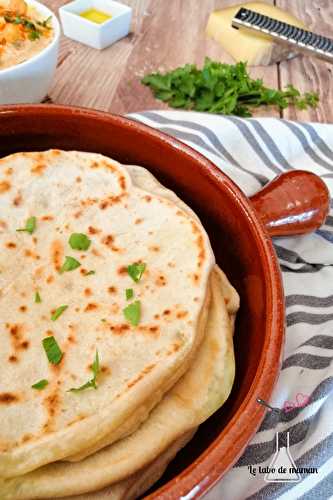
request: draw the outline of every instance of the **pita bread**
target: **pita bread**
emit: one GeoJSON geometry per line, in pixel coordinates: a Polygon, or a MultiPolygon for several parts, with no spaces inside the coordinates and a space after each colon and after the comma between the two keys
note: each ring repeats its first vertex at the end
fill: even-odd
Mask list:
{"type": "Polygon", "coordinates": [[[25,500],[45,498],[55,498],[92,492],[123,480],[150,464],[182,436],[204,421],[222,405],[229,395],[233,384],[235,369],[232,335],[232,327],[222,293],[222,276],[215,268],[211,277],[212,299],[209,311],[206,334],[193,363],[186,373],[153,410],[137,431],[113,444],[77,462],[55,462],[19,477],[0,480],[1,500],[25,500]]]}
{"type": "Polygon", "coordinates": [[[3,335],[0,353],[0,477],[17,476],[72,455],[116,441],[135,430],[163,396],[187,370],[203,337],[209,303],[208,282],[214,259],[207,235],[199,222],[169,200],[137,187],[126,169],[116,162],[101,155],[53,150],[48,152],[15,154],[0,160],[0,282],[1,294],[0,307],[3,335]],[[132,287],[136,298],[141,302],[142,315],[139,326],[133,326],[124,318],[123,310],[126,306],[125,289],[132,287]],[[78,393],[68,392],[71,388],[80,386],[92,377],[91,367],[98,349],[102,371],[98,378],[98,390],[88,389],[78,393]],[[49,363],[41,341],[50,336],[54,336],[64,356],[58,365],[49,363]],[[68,243],[71,233],[83,233],[89,236],[92,246],[86,251],[73,250],[68,243]],[[134,283],[126,271],[127,266],[135,262],[145,262],[146,269],[139,283],[134,283]],[[58,273],[66,256],[72,256],[80,262],[80,267],[70,272],[58,273]],[[32,215],[38,220],[35,233],[17,232],[32,215]],[[56,321],[51,321],[51,315],[61,305],[69,306],[56,321]],[[49,382],[44,390],[36,390],[30,387],[43,378],[49,382]],[[40,293],[42,303],[33,303],[36,290],[40,293]]]}
{"type": "MultiPolygon", "coordinates": [[[[126,438],[93,454],[82,460],[71,464],[63,462],[51,464],[24,476],[3,481],[0,489],[5,499],[55,498],[68,495],[84,494],[82,499],[95,498],[133,498],[151,485],[166,465],[170,459],[166,459],[179,441],[220,407],[229,395],[233,382],[235,370],[232,339],[233,327],[233,318],[239,305],[238,295],[223,273],[216,265],[211,277],[212,299],[209,310],[205,337],[190,368],[182,378],[164,397],[137,431],[126,438]],[[102,493],[83,494],[104,487],[108,487],[102,493]]],[[[142,183],[146,174],[143,168],[140,173],[142,183]]],[[[138,185],[131,169],[128,169],[134,182],[138,185]]],[[[178,204],[178,199],[170,192],[174,202],[178,204]]],[[[154,185],[148,187],[152,193],[154,185]]]]}
{"type": "Polygon", "coordinates": [[[164,452],[148,466],[122,481],[97,492],[67,497],[63,500],[135,500],[143,494],[154,484],[161,478],[170,462],[173,460],[176,455],[192,438],[196,431],[196,429],[187,433],[176,441],[164,452]]]}

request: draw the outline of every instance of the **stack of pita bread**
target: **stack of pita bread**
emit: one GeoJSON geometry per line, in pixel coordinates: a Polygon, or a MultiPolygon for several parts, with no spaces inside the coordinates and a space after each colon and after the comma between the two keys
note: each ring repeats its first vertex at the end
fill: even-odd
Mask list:
{"type": "Polygon", "coordinates": [[[159,479],[174,456],[192,437],[198,426],[223,405],[231,392],[235,371],[232,335],[240,298],[216,263],[208,237],[197,216],[175,194],[164,187],[143,167],[124,165],[98,154],[52,150],[46,152],[14,154],[0,160],[0,301],[2,340],[0,347],[0,499],[20,500],[55,498],[128,500],[137,498],[159,479]]]}

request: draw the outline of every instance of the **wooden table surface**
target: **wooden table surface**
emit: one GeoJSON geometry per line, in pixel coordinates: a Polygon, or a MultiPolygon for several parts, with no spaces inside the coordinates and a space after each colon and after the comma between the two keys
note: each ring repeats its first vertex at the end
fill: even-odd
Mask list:
{"type": "MultiPolygon", "coordinates": [[[[62,39],[58,67],[49,95],[53,103],[90,107],[122,114],[150,109],[166,109],[166,105],[152,97],[151,91],[140,83],[141,76],[150,72],[168,70],[187,63],[196,63],[201,65],[205,56],[225,62],[233,62],[215,41],[207,40],[205,36],[205,28],[210,11],[236,4],[238,0],[126,0],[123,2],[133,7],[133,17],[131,34],[103,51],[98,51],[64,37],[62,39]]],[[[316,58],[303,56],[279,64],[266,67],[251,68],[250,72],[253,77],[262,77],[266,85],[282,88],[290,82],[302,91],[319,91],[320,103],[316,110],[300,111],[290,107],[281,114],[273,109],[259,110],[255,116],[282,116],[289,119],[333,122],[333,66],[316,58]]],[[[287,9],[302,20],[309,29],[333,38],[333,0],[266,0],[282,8],[287,9]]],[[[62,0],[43,0],[55,12],[66,2],[62,0]]]]}

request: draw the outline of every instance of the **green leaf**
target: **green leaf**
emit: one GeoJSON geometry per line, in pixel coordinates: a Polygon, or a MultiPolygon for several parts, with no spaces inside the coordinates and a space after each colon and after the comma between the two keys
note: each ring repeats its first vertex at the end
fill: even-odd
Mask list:
{"type": "Polygon", "coordinates": [[[168,90],[160,90],[162,91],[158,91],[155,93],[155,97],[158,99],[166,102],[170,100],[173,96],[173,92],[168,90]]]}
{"type": "Polygon", "coordinates": [[[215,89],[216,97],[218,97],[219,98],[223,96],[226,90],[225,85],[226,84],[222,81],[219,81],[216,86],[215,89]]]}
{"type": "Polygon", "coordinates": [[[139,301],[135,301],[122,310],[124,311],[123,312],[125,317],[133,326],[137,326],[139,323],[141,316],[141,302],[139,301]]]}
{"type": "Polygon", "coordinates": [[[32,216],[33,217],[28,218],[26,222],[25,228],[19,229],[18,229],[15,231],[22,232],[28,232],[29,234],[33,234],[33,233],[36,229],[36,224],[37,220],[36,217],[32,216]]]}
{"type": "Polygon", "coordinates": [[[298,98],[295,102],[296,107],[299,109],[306,109],[309,107],[315,108],[318,105],[319,99],[318,93],[314,92],[306,92],[303,97],[298,98]]]}
{"type": "Polygon", "coordinates": [[[49,362],[56,365],[59,364],[63,356],[63,354],[61,351],[57,342],[53,336],[48,336],[50,337],[47,337],[42,340],[42,344],[46,353],[49,362]]]}
{"type": "Polygon", "coordinates": [[[170,106],[177,108],[186,107],[187,101],[187,100],[184,96],[179,93],[176,95],[169,101],[170,106]]]}
{"type": "Polygon", "coordinates": [[[33,30],[29,32],[28,36],[29,40],[34,41],[40,38],[40,34],[39,31],[35,30],[33,30]]]}
{"type": "Polygon", "coordinates": [[[69,245],[70,245],[72,249],[84,251],[88,250],[91,244],[91,240],[88,237],[88,236],[82,233],[74,233],[70,236],[69,241],[69,245]]]}
{"type": "Polygon", "coordinates": [[[86,276],[93,275],[97,272],[93,271],[95,270],[91,270],[87,272],[83,275],[86,276]]]}
{"type": "Polygon", "coordinates": [[[215,96],[214,91],[204,89],[199,96],[196,101],[195,109],[199,111],[205,111],[207,110],[213,105],[215,96]]]}
{"type": "Polygon", "coordinates": [[[133,298],[134,294],[134,290],[131,288],[127,289],[126,290],[126,300],[131,300],[129,299],[133,298]]]}
{"type": "Polygon", "coordinates": [[[163,75],[156,73],[157,74],[152,74],[147,76],[142,79],[142,83],[146,85],[150,85],[154,87],[155,90],[170,90],[171,86],[171,78],[167,75],[163,75]]]}
{"type": "Polygon", "coordinates": [[[41,380],[32,385],[31,388],[35,389],[40,390],[44,389],[48,384],[49,383],[48,380],[44,379],[41,379],[41,380]]]}
{"type": "Polygon", "coordinates": [[[182,91],[183,93],[189,95],[187,96],[193,97],[195,93],[195,77],[192,75],[189,76],[183,79],[182,86],[182,91]]]}
{"type": "Polygon", "coordinates": [[[40,295],[38,291],[36,291],[35,294],[35,298],[34,302],[37,303],[41,303],[42,301],[40,295]]]}
{"type": "Polygon", "coordinates": [[[84,390],[89,388],[93,388],[97,389],[96,383],[95,385],[92,378],[91,380],[90,380],[82,385],[76,388],[72,388],[67,391],[70,392],[74,392],[74,393],[83,391],[84,390]]]}
{"type": "Polygon", "coordinates": [[[140,280],[146,268],[146,264],[144,263],[135,263],[133,264],[128,266],[127,269],[129,275],[133,280],[134,282],[138,283],[140,280]]]}
{"type": "Polygon", "coordinates": [[[51,320],[54,321],[56,321],[61,315],[68,307],[68,305],[63,305],[59,307],[55,310],[55,311],[51,316],[51,320]]]}
{"type": "Polygon", "coordinates": [[[96,349],[95,359],[92,365],[92,369],[94,377],[93,378],[95,382],[98,375],[100,372],[100,368],[99,355],[97,350],[96,349]]]}
{"type": "Polygon", "coordinates": [[[95,359],[92,365],[93,378],[91,379],[87,382],[80,386],[76,388],[72,388],[67,392],[80,392],[86,389],[91,388],[97,389],[97,385],[96,380],[97,382],[97,376],[98,376],[100,372],[100,368],[99,355],[97,350],[96,349],[95,359]]]}
{"type": "Polygon", "coordinates": [[[81,267],[81,263],[74,258],[70,256],[66,256],[65,259],[65,261],[61,268],[59,272],[62,273],[71,271],[77,269],[80,265],[81,267]]]}

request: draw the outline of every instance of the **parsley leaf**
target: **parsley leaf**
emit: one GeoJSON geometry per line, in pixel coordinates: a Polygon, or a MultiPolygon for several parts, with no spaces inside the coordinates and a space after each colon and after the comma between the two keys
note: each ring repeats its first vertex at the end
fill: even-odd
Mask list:
{"type": "Polygon", "coordinates": [[[122,310],[124,311],[123,312],[125,317],[133,326],[137,326],[139,323],[141,316],[141,302],[139,301],[135,301],[122,310]]]}
{"type": "Polygon", "coordinates": [[[139,282],[146,268],[146,264],[142,263],[135,263],[133,264],[128,266],[127,269],[129,275],[136,283],[139,282]]]}
{"type": "Polygon", "coordinates": [[[90,380],[84,384],[76,388],[72,388],[67,391],[70,392],[80,392],[84,390],[89,388],[93,388],[97,389],[97,387],[95,383],[94,384],[93,379],[90,380]]]}
{"type": "Polygon", "coordinates": [[[31,388],[38,389],[36,390],[41,390],[45,388],[48,384],[49,383],[48,380],[44,379],[42,379],[31,386],[31,388]]]}
{"type": "Polygon", "coordinates": [[[63,356],[63,354],[57,342],[53,336],[48,336],[50,337],[47,337],[42,340],[42,344],[46,353],[49,362],[56,365],[59,364],[63,356]]]}
{"type": "Polygon", "coordinates": [[[66,256],[65,261],[61,268],[59,272],[62,273],[74,270],[80,266],[81,266],[81,263],[74,258],[69,256],[66,256]]]}
{"type": "Polygon", "coordinates": [[[187,64],[167,73],[154,73],[146,75],[141,81],[144,85],[149,86],[156,98],[168,103],[171,107],[178,108],[193,109],[197,111],[246,117],[252,115],[252,109],[256,107],[273,105],[281,109],[294,105],[300,109],[317,106],[319,98],[317,93],[307,93],[303,95],[293,86],[289,85],[283,90],[267,88],[261,79],[252,79],[247,70],[247,66],[244,61],[233,65],[215,62],[206,57],[203,68],[199,69],[194,65],[187,64]]]}
{"type": "Polygon", "coordinates": [[[85,251],[88,250],[91,244],[91,241],[85,234],[81,233],[74,233],[70,236],[69,241],[69,245],[70,245],[72,249],[85,251]]]}
{"type": "Polygon", "coordinates": [[[128,300],[132,298],[133,298],[134,294],[134,290],[131,288],[127,289],[126,290],[126,300],[128,300]]]}
{"type": "Polygon", "coordinates": [[[35,297],[34,302],[37,303],[41,303],[42,301],[40,295],[38,291],[35,292],[35,297]]]}
{"type": "Polygon", "coordinates": [[[96,350],[95,360],[94,361],[92,365],[93,378],[88,381],[84,384],[80,386],[77,388],[72,388],[67,392],[80,392],[86,389],[91,388],[97,389],[97,385],[96,381],[98,376],[100,372],[100,367],[98,351],[96,350]]]}
{"type": "Polygon", "coordinates": [[[68,307],[68,305],[63,305],[59,307],[55,310],[55,311],[51,316],[51,320],[54,321],[56,321],[60,316],[68,307]]]}
{"type": "Polygon", "coordinates": [[[95,360],[94,361],[92,365],[92,369],[94,376],[94,378],[93,376],[95,383],[97,377],[100,372],[100,367],[98,351],[96,350],[95,360]]]}
{"type": "Polygon", "coordinates": [[[83,275],[86,276],[93,275],[97,272],[93,271],[95,270],[91,270],[87,272],[83,275]]]}
{"type": "Polygon", "coordinates": [[[40,32],[36,30],[31,30],[28,35],[29,40],[34,41],[40,38],[40,32]]]}
{"type": "Polygon", "coordinates": [[[18,232],[28,232],[29,234],[33,234],[33,233],[36,229],[36,224],[37,220],[36,217],[32,216],[33,217],[28,218],[26,222],[25,228],[15,230],[18,232]]]}

